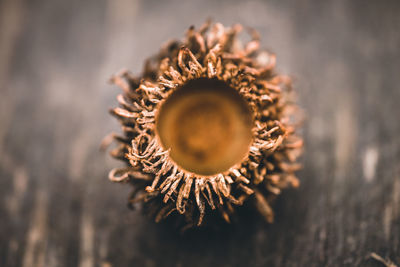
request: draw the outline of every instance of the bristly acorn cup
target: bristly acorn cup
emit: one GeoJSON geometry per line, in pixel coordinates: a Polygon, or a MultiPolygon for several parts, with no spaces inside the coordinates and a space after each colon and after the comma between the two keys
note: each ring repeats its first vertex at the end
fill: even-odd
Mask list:
{"type": "Polygon", "coordinates": [[[121,122],[123,135],[111,134],[111,138],[119,145],[110,152],[112,156],[126,162],[127,167],[112,169],[109,174],[110,181],[132,184],[133,191],[129,199],[130,204],[143,203],[145,211],[158,222],[170,215],[182,220],[184,228],[199,226],[207,222],[208,217],[219,213],[226,222],[230,222],[236,208],[250,200],[267,221],[272,223],[274,215],[270,202],[287,186],[296,187],[300,184],[294,173],[301,167],[296,161],[302,150],[303,141],[295,132],[298,125],[296,115],[298,108],[294,101],[291,79],[275,72],[275,55],[260,49],[259,34],[250,29],[251,40],[243,45],[238,36],[242,29],[240,24],[226,29],[222,24],[206,22],[199,30],[190,27],[183,41],[172,41],[163,46],[160,52],[146,61],[142,76],[137,78],[126,70],[112,77],[111,81],[123,89],[123,93],[116,97],[120,106],[109,111],[121,122]]]}

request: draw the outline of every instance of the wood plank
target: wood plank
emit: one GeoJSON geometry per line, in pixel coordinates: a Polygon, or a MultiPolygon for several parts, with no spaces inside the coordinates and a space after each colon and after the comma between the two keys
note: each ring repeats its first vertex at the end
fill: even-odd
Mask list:
{"type": "Polygon", "coordinates": [[[369,255],[373,252],[400,265],[400,122],[399,88],[400,6],[399,1],[317,1],[313,0],[289,1],[138,1],[120,1],[2,0],[0,7],[0,266],[9,266],[267,266],[384,266],[369,255]],[[161,44],[171,38],[180,38],[189,25],[199,26],[209,16],[228,25],[238,22],[256,28],[262,36],[262,44],[277,54],[279,70],[293,76],[299,92],[299,101],[308,116],[303,131],[306,143],[300,189],[285,191],[276,204],[277,215],[275,224],[265,225],[252,212],[243,210],[240,222],[219,231],[204,229],[181,236],[168,225],[157,225],[142,216],[140,210],[130,211],[125,205],[130,189],[126,186],[113,184],[107,180],[107,171],[119,164],[98,150],[102,137],[119,127],[106,111],[115,104],[118,91],[106,83],[109,76],[125,67],[138,74],[145,58],[156,52],[161,44]]]}

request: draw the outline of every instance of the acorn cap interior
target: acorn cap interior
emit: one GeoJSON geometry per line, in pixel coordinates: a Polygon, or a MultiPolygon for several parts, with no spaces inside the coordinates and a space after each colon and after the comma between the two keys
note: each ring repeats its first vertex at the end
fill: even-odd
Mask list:
{"type": "Polygon", "coordinates": [[[170,95],[161,104],[156,119],[156,133],[165,149],[170,149],[170,158],[183,169],[198,175],[207,176],[227,171],[236,164],[241,162],[247,156],[252,139],[252,130],[253,122],[251,109],[239,93],[224,82],[216,79],[208,79],[202,78],[189,81],[170,95]]]}

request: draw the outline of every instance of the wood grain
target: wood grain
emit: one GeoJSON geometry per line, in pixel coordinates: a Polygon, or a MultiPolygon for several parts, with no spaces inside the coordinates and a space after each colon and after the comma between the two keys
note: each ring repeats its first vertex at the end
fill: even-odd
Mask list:
{"type": "Polygon", "coordinates": [[[399,85],[400,1],[303,0],[299,1],[216,1],[94,0],[82,1],[40,0],[1,0],[0,6],[0,266],[241,266],[384,266],[369,256],[373,252],[400,265],[400,92],[399,85]],[[263,45],[277,54],[279,70],[293,76],[299,93],[299,101],[307,116],[303,131],[306,143],[300,189],[286,191],[276,202],[277,217],[274,225],[265,225],[250,212],[245,212],[240,222],[218,232],[204,229],[181,236],[165,225],[157,225],[142,216],[139,210],[129,211],[125,204],[130,188],[107,181],[107,171],[119,164],[98,150],[103,136],[119,127],[106,111],[116,104],[117,89],[107,84],[109,76],[125,67],[139,74],[144,59],[157,51],[161,44],[171,38],[179,38],[191,24],[198,26],[209,16],[228,25],[238,22],[255,28],[261,33],[263,45]]]}

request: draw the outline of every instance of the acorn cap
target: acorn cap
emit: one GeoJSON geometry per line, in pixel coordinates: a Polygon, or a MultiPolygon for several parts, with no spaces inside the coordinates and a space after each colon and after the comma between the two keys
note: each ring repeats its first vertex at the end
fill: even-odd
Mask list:
{"type": "Polygon", "coordinates": [[[275,73],[275,55],[259,49],[259,35],[250,29],[251,40],[243,45],[237,36],[243,27],[238,24],[226,29],[221,23],[212,24],[208,22],[199,29],[189,28],[184,41],[172,41],[163,46],[160,52],[146,61],[142,77],[137,78],[127,71],[123,71],[111,78],[112,82],[122,88],[123,93],[117,97],[120,106],[110,111],[122,124],[123,136],[112,134],[112,138],[119,145],[111,151],[111,155],[126,162],[127,167],[114,169],[108,174],[111,181],[133,184],[133,191],[128,203],[144,203],[145,209],[158,222],[174,213],[185,222],[185,227],[200,226],[208,214],[220,214],[225,221],[229,222],[237,207],[251,197],[257,209],[269,223],[273,221],[273,212],[270,204],[272,199],[288,186],[298,187],[299,183],[294,173],[301,167],[295,160],[301,154],[302,139],[295,135],[298,109],[293,100],[291,78],[275,73]]]}

